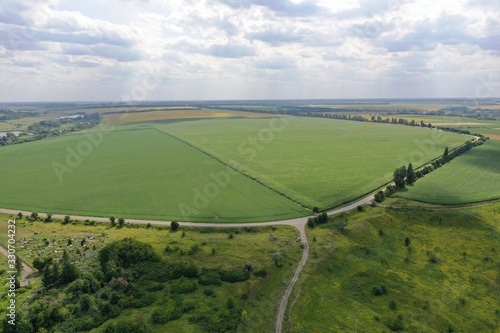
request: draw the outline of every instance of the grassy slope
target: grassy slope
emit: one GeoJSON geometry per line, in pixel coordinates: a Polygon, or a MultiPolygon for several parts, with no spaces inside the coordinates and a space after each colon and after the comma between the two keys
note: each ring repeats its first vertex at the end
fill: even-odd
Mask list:
{"type": "Polygon", "coordinates": [[[441,204],[458,204],[481,201],[500,198],[500,141],[489,140],[481,146],[473,149],[449,163],[420,179],[406,191],[397,193],[396,196],[406,198],[432,203],[441,204]]]}
{"type": "Polygon", "coordinates": [[[379,208],[335,218],[327,224],[308,232],[310,238],[316,237],[310,248],[311,257],[296,289],[301,293],[291,311],[291,323],[287,322],[285,332],[354,332],[356,319],[359,333],[390,332],[385,324],[394,320],[399,315],[403,316],[404,332],[447,332],[451,324],[459,332],[498,332],[500,328],[500,218],[500,203],[495,203],[485,207],[431,212],[420,209],[390,210],[379,208]],[[383,283],[388,289],[388,295],[378,296],[372,295],[372,287],[383,283]],[[348,219],[347,235],[342,235],[335,226],[348,219]],[[438,259],[437,263],[430,263],[428,254],[433,251],[438,259]],[[396,300],[397,310],[390,309],[388,303],[396,300]],[[411,239],[410,248],[404,245],[405,236],[411,239]],[[379,236],[379,229],[384,230],[384,236],[379,236]]]}
{"type": "MultiPolygon", "coordinates": [[[[133,237],[150,244],[167,260],[195,262],[198,267],[223,268],[241,267],[248,261],[252,262],[256,270],[265,269],[270,273],[264,278],[251,277],[248,281],[233,284],[225,283],[220,287],[211,286],[207,287],[199,286],[198,290],[191,294],[185,295],[185,300],[193,302],[198,306],[191,314],[185,314],[178,320],[154,327],[155,332],[176,332],[191,333],[204,332],[199,325],[189,323],[188,318],[212,307],[223,307],[228,297],[233,297],[237,306],[243,307],[248,313],[249,321],[239,326],[239,332],[273,332],[278,304],[302,254],[299,244],[295,242],[298,232],[292,227],[266,227],[255,229],[253,233],[241,230],[234,234],[234,239],[228,239],[228,232],[219,230],[204,234],[198,229],[181,229],[186,231],[186,235],[182,238],[182,231],[172,233],[165,229],[125,228],[119,229],[100,224],[96,226],[87,226],[80,224],[70,224],[64,227],[59,223],[32,223],[21,220],[17,224],[17,240],[36,238],[30,242],[27,249],[21,249],[18,243],[18,255],[31,262],[35,256],[43,256],[53,253],[54,247],[43,246],[41,240],[45,238],[56,241],[57,250],[67,249],[73,257],[77,258],[77,264],[82,272],[88,272],[90,267],[97,267],[96,260],[97,256],[96,252],[108,242],[126,237],[133,237]],[[193,255],[181,255],[177,252],[168,254],[163,251],[167,245],[178,246],[186,253],[194,243],[200,245],[200,251],[193,255]],[[83,256],[74,254],[77,248],[84,249],[78,243],[83,236],[95,236],[94,242],[89,244],[90,250],[83,256]],[[284,266],[280,268],[275,267],[272,256],[277,250],[285,256],[284,266]],[[208,297],[202,292],[206,289],[214,289],[216,297],[208,297]],[[74,239],[72,248],[66,245],[69,238],[74,239]],[[249,296],[247,300],[243,300],[240,296],[247,292],[249,296]],[[272,242],[269,238],[270,232],[277,238],[272,242]],[[212,247],[216,249],[215,255],[210,254],[212,247]],[[96,245],[96,251],[92,250],[92,245],[96,245]]],[[[145,320],[149,322],[152,311],[161,304],[156,304],[140,309],[127,309],[118,317],[108,322],[135,322],[145,320]]],[[[34,284],[27,289],[23,288],[18,291],[18,305],[23,304],[32,289],[34,293],[40,285],[40,278],[36,278],[34,284]]],[[[0,242],[5,243],[8,216],[0,213],[0,242]]],[[[8,291],[3,287],[0,291],[0,313],[3,317],[6,301],[3,295],[8,291]]],[[[5,269],[6,258],[0,255],[0,268],[5,269]]],[[[91,332],[102,332],[100,328],[91,332]]],[[[0,277],[4,278],[6,273],[0,277]]]]}
{"type": "Polygon", "coordinates": [[[82,135],[74,135],[0,148],[1,171],[0,176],[0,207],[57,213],[107,216],[118,215],[126,217],[204,221],[260,221],[268,219],[281,219],[306,214],[304,209],[261,185],[237,173],[228,173],[226,166],[191,147],[156,130],[131,127],[105,133],[102,143],[92,148],[92,152],[82,159],[82,163],[63,175],[63,181],[59,181],[51,163],[58,162],[64,164],[69,149],[77,149],[78,145],[89,141],[82,135]],[[203,201],[196,196],[197,190],[204,193],[206,189],[211,194],[203,201]],[[224,182],[217,186],[211,175],[220,175],[224,182]],[[179,204],[184,204],[184,210],[193,209],[185,217],[179,204]]]}
{"type": "Polygon", "coordinates": [[[308,206],[317,206],[323,209],[335,206],[354,199],[373,190],[391,179],[393,170],[398,167],[411,161],[416,166],[442,154],[445,146],[454,147],[466,141],[467,137],[449,133],[445,133],[431,130],[386,124],[376,124],[326,119],[288,117],[289,124],[283,125],[280,120],[275,123],[267,119],[223,120],[215,120],[157,125],[159,129],[176,135],[213,154],[226,161],[231,160],[237,161],[247,173],[275,189],[308,206]],[[250,141],[254,137],[259,142],[257,147],[253,147],[250,141]],[[273,125],[275,128],[283,126],[284,130],[272,132],[273,125]],[[440,136],[439,142],[433,139],[438,135],[440,136]],[[264,140],[259,141],[259,134],[264,140]]]}

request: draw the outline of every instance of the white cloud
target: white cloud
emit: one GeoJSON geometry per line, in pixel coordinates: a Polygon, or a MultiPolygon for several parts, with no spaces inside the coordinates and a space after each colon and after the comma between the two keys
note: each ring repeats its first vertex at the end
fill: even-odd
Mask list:
{"type": "Polygon", "coordinates": [[[90,0],[83,2],[64,0],[39,1],[31,0],[4,0],[0,5],[0,100],[87,100],[98,99],[115,100],[125,94],[153,68],[162,78],[162,83],[146,97],[153,99],[283,98],[441,97],[471,95],[479,77],[486,72],[499,73],[500,67],[500,1],[446,0],[394,0],[390,1],[360,0],[286,0],[282,1],[266,0],[90,0]]]}

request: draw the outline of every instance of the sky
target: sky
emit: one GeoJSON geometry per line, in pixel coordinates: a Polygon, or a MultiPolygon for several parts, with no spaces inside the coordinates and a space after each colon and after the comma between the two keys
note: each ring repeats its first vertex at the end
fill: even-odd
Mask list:
{"type": "Polygon", "coordinates": [[[0,102],[55,101],[125,101],[170,100],[413,98],[479,98],[500,96],[500,0],[170,0],[1,0],[0,5],[0,102]]]}

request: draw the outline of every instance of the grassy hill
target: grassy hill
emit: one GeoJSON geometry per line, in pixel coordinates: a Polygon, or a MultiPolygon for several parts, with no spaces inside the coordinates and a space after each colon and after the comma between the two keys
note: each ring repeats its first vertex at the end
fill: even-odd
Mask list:
{"type": "MultiPolygon", "coordinates": [[[[182,228],[176,232],[170,232],[167,228],[155,226],[151,227],[126,224],[123,228],[113,228],[108,224],[95,224],[91,222],[72,222],[64,226],[59,222],[29,222],[22,219],[17,221],[17,254],[26,261],[33,262],[35,258],[51,257],[60,262],[64,249],[68,252],[71,261],[79,270],[80,278],[66,285],[60,285],[46,289],[42,287],[42,274],[37,275],[30,286],[16,290],[17,311],[25,319],[30,319],[35,328],[44,327],[50,332],[67,333],[80,331],[103,332],[115,332],[118,327],[124,326],[133,332],[172,332],[197,333],[208,332],[227,332],[222,328],[227,325],[231,331],[248,332],[268,332],[273,331],[278,304],[302,254],[302,250],[295,240],[299,232],[292,227],[275,227],[224,229],[182,228]],[[101,250],[126,237],[135,240],[124,248],[125,253],[138,253],[132,245],[137,242],[151,248],[157,258],[152,255],[129,267],[111,264],[108,271],[104,271],[98,260],[101,250]],[[198,277],[181,278],[171,269],[170,265],[196,266],[198,277]],[[154,322],[153,313],[164,314],[168,320],[164,323],[154,322]],[[172,302],[177,312],[170,318],[164,312],[172,302]],[[202,280],[204,269],[209,269],[214,280],[202,280]],[[276,253],[280,254],[277,264],[274,258],[276,253]],[[250,266],[251,272],[244,271],[250,266]],[[169,277],[172,272],[177,276],[169,277]]],[[[8,215],[0,214],[0,243],[6,244],[8,215]]],[[[0,289],[0,315],[4,318],[8,300],[6,287],[0,289]]],[[[0,263],[0,278],[7,278],[7,259],[2,256],[0,263]]]]}
{"type": "Polygon", "coordinates": [[[500,203],[495,203],[483,207],[435,211],[430,211],[420,208],[402,209],[369,208],[364,212],[354,212],[333,218],[326,224],[309,231],[311,257],[292,296],[292,305],[284,332],[354,332],[357,324],[357,332],[373,333],[378,332],[500,332],[500,203]]]}

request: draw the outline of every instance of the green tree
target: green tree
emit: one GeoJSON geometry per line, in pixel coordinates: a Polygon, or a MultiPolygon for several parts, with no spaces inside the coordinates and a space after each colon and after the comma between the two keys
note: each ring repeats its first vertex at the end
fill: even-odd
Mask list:
{"type": "Polygon", "coordinates": [[[110,223],[112,227],[115,227],[116,223],[114,222],[116,222],[116,218],[113,216],[112,215],[109,219],[110,223]]]}
{"type": "Polygon", "coordinates": [[[67,260],[63,261],[62,266],[59,282],[65,285],[70,283],[74,281],[78,278],[80,274],[76,266],[68,261],[70,260],[67,260]]]}
{"type": "Polygon", "coordinates": [[[405,186],[405,180],[407,172],[406,167],[405,166],[395,169],[393,176],[393,180],[397,189],[403,189],[405,186]]]}
{"type": "Polygon", "coordinates": [[[449,152],[449,148],[447,147],[446,147],[443,154],[444,157],[448,156],[449,152]]]}
{"type": "Polygon", "coordinates": [[[406,175],[406,179],[408,184],[413,184],[417,179],[415,172],[413,168],[412,164],[411,162],[408,166],[407,172],[406,175]]]}
{"type": "Polygon", "coordinates": [[[118,222],[119,228],[122,228],[125,222],[124,218],[118,218],[118,222]]]}
{"type": "Polygon", "coordinates": [[[179,228],[179,223],[176,221],[172,221],[170,225],[171,232],[172,231],[177,231],[179,228]]]}
{"type": "Polygon", "coordinates": [[[307,223],[308,227],[313,228],[315,227],[315,222],[314,218],[308,218],[308,219],[307,223]]]}
{"type": "Polygon", "coordinates": [[[68,215],[66,215],[63,220],[63,224],[68,224],[70,221],[70,216],[68,215]]]}

